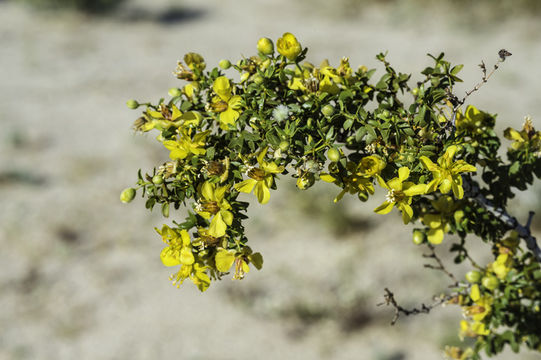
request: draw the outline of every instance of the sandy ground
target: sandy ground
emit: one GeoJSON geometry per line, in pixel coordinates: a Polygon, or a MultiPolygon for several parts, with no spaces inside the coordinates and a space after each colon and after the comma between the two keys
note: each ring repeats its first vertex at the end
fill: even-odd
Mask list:
{"type": "MultiPolygon", "coordinates": [[[[451,307],[437,310],[433,315],[401,319],[395,327],[389,326],[393,311],[375,305],[381,301],[384,287],[390,287],[404,304],[413,305],[430,300],[430,294],[445,290],[445,278],[422,270],[421,251],[410,243],[410,230],[393,224],[400,221],[370,214],[379,199],[364,206],[349,200],[337,207],[331,203],[336,190],[318,185],[311,195],[296,193],[293,182],[282,180],[268,207],[253,205],[248,226],[252,247],[265,255],[264,271],[251,273],[243,282],[222,281],[213,285],[203,296],[188,282],[180,291],[171,286],[158,257],[162,244],[152,228],[164,222],[157,213],[147,213],[140,199],[127,207],[117,200],[120,189],[135,183],[137,168],[149,169],[168,157],[150,136],[135,136],[129,128],[138,114],[124,107],[128,98],[156,101],[179,82],[170,73],[186,51],[198,51],[213,65],[222,58],[238,59],[239,54],[252,55],[259,36],[279,37],[285,31],[293,32],[310,50],[309,59],[316,63],[327,57],[335,64],[343,54],[349,56],[352,64],[376,66],[375,54],[389,49],[389,60],[402,72],[418,72],[430,63],[425,54],[445,51],[452,62],[465,64],[463,91],[479,79],[477,64],[484,58],[489,64],[503,46],[514,54],[487,87],[471,98],[479,107],[498,113],[500,130],[509,124],[519,128],[526,113],[541,120],[541,30],[537,20],[524,18],[486,23],[446,11],[418,14],[406,7],[369,9],[352,14],[344,6],[349,2],[232,0],[145,2],[133,2],[118,16],[100,19],[64,14],[37,14],[10,2],[0,1],[0,283],[0,359],[278,359],[366,359],[389,360],[441,358],[441,346],[457,341],[459,310],[451,307]],[[336,212],[352,217],[347,233],[327,219],[336,212]]],[[[516,208],[522,218],[539,199],[530,192],[516,208]]],[[[536,355],[523,353],[520,359],[534,359],[536,355]]],[[[496,359],[519,359],[510,353],[496,359]]]]}

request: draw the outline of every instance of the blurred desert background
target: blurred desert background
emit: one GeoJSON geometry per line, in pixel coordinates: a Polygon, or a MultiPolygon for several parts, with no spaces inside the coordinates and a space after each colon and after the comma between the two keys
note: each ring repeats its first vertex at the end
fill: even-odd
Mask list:
{"type": "MultiPolygon", "coordinates": [[[[267,207],[252,201],[247,229],[252,248],[263,253],[265,264],[261,271],[252,270],[243,281],[222,280],[202,294],[188,281],[178,290],[167,280],[172,270],[162,266],[159,256],[163,243],[153,229],[165,223],[158,211],[147,212],[140,197],[128,206],[119,202],[119,191],[135,183],[138,169],[149,170],[167,160],[169,154],[149,135],[136,135],[130,127],[140,112],[127,109],[126,99],[156,102],[170,87],[183,86],[172,74],[178,60],[189,50],[201,53],[210,68],[223,58],[234,60],[254,54],[257,40],[261,35],[276,39],[287,31],[294,33],[303,46],[311,48],[307,59],[317,64],[326,57],[335,65],[342,56],[349,56],[352,66],[379,67],[374,55],[389,50],[388,60],[401,72],[413,73],[412,83],[430,62],[426,54],[444,51],[451,62],[465,64],[459,95],[480,80],[479,61],[492,65],[502,47],[513,53],[486,86],[469,98],[469,102],[498,116],[498,131],[508,126],[521,127],[525,115],[531,114],[537,127],[541,126],[541,4],[537,1],[499,1],[239,0],[127,0],[110,12],[93,14],[68,10],[44,10],[28,4],[32,1],[0,1],[0,359],[189,359],[341,359],[410,360],[441,359],[444,344],[457,344],[460,309],[450,306],[436,309],[428,316],[403,317],[392,327],[393,309],[375,305],[383,300],[384,288],[389,287],[403,306],[416,306],[446,289],[445,275],[423,268],[422,250],[411,243],[411,227],[402,226],[398,213],[382,216],[371,213],[384,195],[380,193],[364,205],[350,197],[337,205],[331,202],[339,189],[322,183],[304,193],[297,190],[293,181],[281,179],[267,207]]],[[[523,222],[529,209],[540,210],[538,189],[518,196],[513,212],[523,222]]],[[[506,352],[495,359],[540,359],[539,354],[506,352]]],[[[453,241],[448,237],[437,251],[443,254],[453,241]]],[[[172,211],[172,219],[183,219],[184,211],[172,211]]],[[[455,268],[461,276],[467,269],[455,268]]]]}

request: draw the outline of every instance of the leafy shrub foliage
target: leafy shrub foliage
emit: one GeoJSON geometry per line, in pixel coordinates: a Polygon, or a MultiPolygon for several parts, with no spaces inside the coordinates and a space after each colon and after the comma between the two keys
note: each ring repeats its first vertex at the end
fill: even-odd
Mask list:
{"type": "MultiPolygon", "coordinates": [[[[496,116],[465,103],[467,97],[485,83],[510,53],[502,49],[492,72],[482,63],[483,80],[460,100],[452,92],[462,66],[452,66],[442,55],[432,56],[433,64],[422,71],[422,80],[411,86],[410,75],[396,71],[382,54],[376,55],[385,72],[379,78],[364,65],[354,70],[346,57],[335,67],[325,60],[318,66],[303,61],[307,51],[292,34],[287,33],[275,43],[265,37],[257,43],[258,55],[240,59],[233,67],[227,59],[208,71],[202,55],[188,52],[175,71],[177,78],[186,82],[184,87],[169,89],[170,100],[161,99],[157,104],[128,101],[129,108],[144,108],[134,127],[139,132],[158,131],[157,139],[169,152],[170,159],[144,176],[139,170],[137,188],[128,188],[121,195],[121,201],[130,202],[141,190],[149,210],[159,205],[164,216],[169,217],[169,207],[187,206],[191,210],[185,221],[156,229],[166,245],[160,255],[164,266],[179,267],[171,279],[178,287],[188,278],[203,292],[214,281],[230,274],[241,280],[252,267],[261,269],[264,259],[248,245],[243,224],[249,203],[239,200],[239,193],[252,193],[260,204],[268,203],[281,175],[292,175],[301,191],[309,188],[320,179],[338,187],[335,203],[348,193],[363,201],[374,195],[377,185],[386,191],[386,196],[374,211],[378,214],[399,213],[404,224],[414,223],[413,243],[427,246],[438,265],[431,268],[444,271],[450,282],[450,290],[438,302],[461,306],[465,317],[460,323],[460,337],[476,339],[468,348],[447,347],[446,354],[453,359],[478,359],[481,349],[489,355],[498,354],[507,344],[515,352],[522,346],[541,351],[541,252],[529,230],[534,213],[523,226],[505,209],[515,190],[525,190],[541,173],[541,133],[535,130],[531,119],[527,117],[521,130],[505,129],[507,156],[500,157],[501,139],[494,130],[496,116]],[[455,241],[451,248],[456,262],[470,268],[465,280],[460,280],[447,270],[434,251],[439,243],[455,241]],[[468,253],[468,243],[480,240],[490,245],[494,260],[487,264],[477,263],[468,253]],[[226,76],[226,71],[239,73],[238,82],[226,76]]],[[[396,316],[430,310],[426,305],[420,310],[406,310],[397,304],[391,292],[386,290],[387,304],[395,306],[396,316]]]]}

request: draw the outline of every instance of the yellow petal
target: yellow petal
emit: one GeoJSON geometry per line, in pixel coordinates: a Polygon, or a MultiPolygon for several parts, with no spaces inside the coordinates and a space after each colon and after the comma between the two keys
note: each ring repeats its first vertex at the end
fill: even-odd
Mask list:
{"type": "Polygon", "coordinates": [[[416,185],[412,185],[407,187],[407,189],[404,189],[403,192],[406,196],[413,196],[418,195],[425,194],[427,187],[427,185],[425,184],[418,184],[416,185]]]}
{"type": "Polygon", "coordinates": [[[174,104],[171,106],[172,112],[171,120],[174,121],[178,119],[178,118],[182,116],[182,113],[174,104]]]}
{"type": "Polygon", "coordinates": [[[260,204],[266,204],[270,199],[270,191],[265,182],[261,181],[258,181],[255,187],[254,193],[256,196],[260,204]]]}
{"type": "Polygon", "coordinates": [[[404,224],[408,224],[413,216],[413,211],[410,205],[402,202],[398,204],[398,206],[402,213],[402,217],[403,221],[404,224]]]}
{"type": "Polygon", "coordinates": [[[224,76],[219,76],[215,81],[213,85],[213,89],[214,91],[222,100],[227,102],[231,97],[231,87],[230,82],[228,78],[224,76]]]}
{"type": "Polygon", "coordinates": [[[202,196],[207,200],[212,201],[216,201],[216,199],[214,194],[215,186],[207,181],[202,185],[201,192],[202,196]]]}
{"type": "Polygon", "coordinates": [[[470,298],[475,302],[479,300],[481,298],[479,286],[476,284],[475,284],[471,287],[470,292],[470,298]]]}
{"type": "Polygon", "coordinates": [[[229,211],[225,210],[221,210],[220,212],[225,223],[230,226],[232,224],[233,218],[233,214],[229,211]]]}
{"type": "Polygon", "coordinates": [[[410,172],[410,169],[406,167],[400,167],[398,173],[399,171],[399,179],[402,181],[406,180],[409,176],[410,172]]]}
{"type": "Polygon", "coordinates": [[[373,211],[379,214],[387,214],[391,211],[394,206],[394,203],[386,201],[385,202],[375,209],[373,211]]]}
{"type": "Polygon", "coordinates": [[[181,264],[177,252],[172,251],[170,247],[163,248],[160,254],[160,258],[164,266],[169,266],[167,267],[179,265],[181,264]]]}
{"type": "Polygon", "coordinates": [[[435,229],[431,229],[428,231],[427,238],[429,242],[436,245],[441,243],[444,237],[444,232],[441,228],[437,228],[435,229]]]}
{"type": "Polygon", "coordinates": [[[230,98],[228,102],[228,106],[233,109],[238,110],[241,106],[242,100],[241,96],[237,95],[234,96],[230,98]]]}
{"type": "Polygon", "coordinates": [[[438,169],[437,165],[432,162],[429,158],[425,156],[421,156],[420,159],[420,160],[422,164],[426,169],[430,171],[434,171],[438,169]]]}
{"type": "Polygon", "coordinates": [[[220,121],[223,125],[234,125],[235,121],[240,117],[240,113],[236,110],[230,107],[225,111],[220,113],[219,117],[220,121]]]}
{"type": "Polygon", "coordinates": [[[250,178],[234,185],[234,187],[237,191],[245,193],[251,193],[254,187],[257,183],[257,180],[250,178]]]}
{"type": "Polygon", "coordinates": [[[222,217],[222,216],[221,212],[216,213],[216,214],[211,221],[209,229],[209,234],[214,237],[218,238],[224,236],[226,232],[227,226],[222,217]]]}
{"type": "Polygon", "coordinates": [[[462,199],[464,195],[464,191],[462,186],[458,184],[456,183],[458,182],[453,182],[452,185],[452,189],[454,196],[458,199],[462,199]]]}
{"type": "Polygon", "coordinates": [[[180,252],[180,263],[184,265],[192,265],[195,261],[195,259],[191,249],[191,247],[183,247],[180,252]]]}
{"type": "Polygon", "coordinates": [[[185,246],[191,245],[190,244],[191,242],[189,234],[186,230],[182,229],[180,233],[182,241],[182,245],[185,246]]]}
{"type": "Polygon", "coordinates": [[[442,194],[446,194],[447,193],[451,190],[452,182],[447,178],[445,178],[440,184],[439,189],[442,194]]]}
{"type": "Polygon", "coordinates": [[[229,271],[229,270],[233,264],[235,257],[234,253],[226,250],[224,249],[220,249],[216,254],[215,259],[216,269],[221,272],[225,272],[229,271]]]}

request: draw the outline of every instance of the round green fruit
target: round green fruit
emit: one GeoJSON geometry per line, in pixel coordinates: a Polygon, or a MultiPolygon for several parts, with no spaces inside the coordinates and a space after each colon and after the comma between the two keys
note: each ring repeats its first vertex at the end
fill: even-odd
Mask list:
{"type": "Polygon", "coordinates": [[[164,181],[162,176],[160,175],[156,175],[152,178],[152,182],[156,185],[159,185],[163,183],[163,181],[164,181]]]}
{"type": "Polygon", "coordinates": [[[495,290],[499,285],[499,281],[497,277],[490,275],[482,278],[482,285],[486,288],[492,291],[493,290],[495,290]]]}
{"type": "Polygon", "coordinates": [[[467,273],[465,275],[466,280],[471,283],[478,283],[481,279],[482,275],[479,271],[473,270],[474,271],[470,271],[467,273]]]}
{"type": "Polygon", "coordinates": [[[334,148],[330,148],[327,153],[327,158],[332,162],[338,162],[340,159],[340,153],[337,149],[333,147],[334,148]]]}
{"type": "Polygon", "coordinates": [[[335,108],[331,105],[327,104],[321,108],[321,111],[324,116],[329,117],[333,115],[335,110],[335,108]]]}
{"type": "Polygon", "coordinates": [[[126,203],[127,203],[131,202],[134,198],[136,194],[136,190],[133,188],[125,188],[120,195],[120,198],[121,202],[126,203]]]}
{"type": "Polygon", "coordinates": [[[426,239],[426,236],[423,231],[419,230],[414,230],[412,240],[414,244],[419,245],[423,243],[426,239]]]}
{"type": "Polygon", "coordinates": [[[169,96],[173,97],[177,97],[181,95],[182,93],[180,89],[176,88],[170,88],[168,91],[169,96]]]}
{"type": "Polygon", "coordinates": [[[224,70],[226,70],[230,68],[231,67],[231,63],[230,61],[226,59],[222,59],[219,63],[219,67],[224,70]]]}

